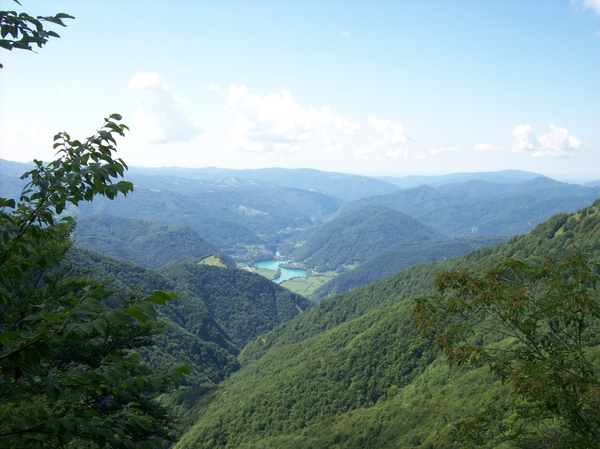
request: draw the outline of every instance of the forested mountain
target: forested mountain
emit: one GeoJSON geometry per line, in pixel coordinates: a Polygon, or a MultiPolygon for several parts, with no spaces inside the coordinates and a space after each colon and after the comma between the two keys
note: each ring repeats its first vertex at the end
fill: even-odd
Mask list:
{"type": "Polygon", "coordinates": [[[311,295],[311,299],[317,301],[334,294],[342,293],[373,282],[384,277],[402,270],[409,266],[428,262],[444,260],[479,249],[483,247],[493,245],[503,240],[497,237],[471,237],[442,241],[428,242],[412,244],[396,244],[380,251],[350,271],[344,272],[320,287],[311,295]]]}
{"type": "Polygon", "coordinates": [[[546,178],[537,178],[512,186],[501,187],[478,182],[440,187],[440,191],[425,185],[388,194],[363,199],[344,204],[342,211],[370,204],[382,205],[402,212],[418,220],[451,237],[458,237],[474,235],[487,236],[509,236],[528,232],[538,223],[559,212],[572,212],[590,203],[600,196],[600,189],[560,183],[546,178]],[[480,198],[495,189],[499,192],[505,191],[498,197],[480,198]],[[486,186],[480,193],[471,187],[478,185],[486,186]],[[468,196],[466,192],[475,192],[473,196],[468,196]]]}
{"type": "Polygon", "coordinates": [[[539,200],[564,197],[577,197],[579,196],[584,198],[595,195],[600,195],[600,190],[596,189],[590,189],[589,187],[561,182],[545,177],[538,177],[521,183],[511,184],[474,180],[462,183],[458,183],[446,184],[435,187],[437,191],[443,194],[454,194],[463,195],[474,198],[487,199],[493,199],[516,196],[526,193],[539,200]]]}
{"type": "Polygon", "coordinates": [[[177,287],[188,291],[202,300],[212,316],[228,333],[240,348],[250,341],[280,324],[289,320],[310,307],[311,303],[306,299],[258,275],[242,269],[216,267],[185,261],[179,261],[160,268],[158,272],[175,283],[177,287]]]}
{"type": "Polygon", "coordinates": [[[253,447],[270,448],[284,447],[311,448],[459,447],[457,426],[489,407],[499,414],[485,427],[487,447],[501,447],[494,443],[510,424],[509,412],[514,399],[508,388],[491,375],[487,367],[465,367],[450,370],[442,356],[432,349],[432,342],[417,331],[410,319],[414,303],[410,298],[432,292],[433,273],[458,267],[479,271],[508,257],[525,258],[531,263],[567,252],[576,247],[583,248],[596,259],[600,256],[600,200],[573,215],[560,214],[539,225],[530,233],[450,260],[414,266],[363,287],[324,300],[299,316],[247,345],[240,355],[243,367],[201,402],[196,409],[199,419],[178,444],[179,448],[253,447]]]}
{"type": "Polygon", "coordinates": [[[298,237],[296,241],[281,247],[281,252],[292,256],[294,260],[318,271],[336,270],[346,265],[352,265],[360,263],[387,247],[397,244],[406,244],[444,240],[445,236],[431,228],[404,214],[386,207],[378,206],[366,206],[350,210],[298,237]]]}
{"type": "Polygon", "coordinates": [[[197,233],[187,226],[167,223],[145,221],[107,215],[90,215],[79,219],[73,235],[76,245],[109,256],[129,261],[148,268],[156,268],[186,256],[197,258],[202,258],[213,254],[218,255],[233,267],[235,263],[215,247],[199,237],[197,233]]]}
{"type": "Polygon", "coordinates": [[[417,175],[412,175],[401,177],[383,176],[377,178],[388,182],[402,188],[411,188],[426,184],[432,187],[435,187],[447,184],[465,183],[474,180],[505,184],[518,184],[531,179],[542,176],[540,174],[518,170],[503,170],[492,172],[473,172],[455,173],[444,175],[433,175],[429,176],[417,175]]]}
{"type": "Polygon", "coordinates": [[[309,307],[310,303],[303,297],[296,295],[258,275],[242,270],[203,265],[190,261],[180,261],[164,266],[159,273],[132,263],[105,256],[82,248],[72,247],[67,261],[79,270],[87,270],[91,276],[97,279],[110,281],[109,286],[119,292],[136,291],[146,295],[154,290],[173,291],[181,298],[158,310],[167,323],[166,334],[157,336],[157,345],[144,351],[146,358],[154,365],[180,365],[187,361],[192,367],[192,374],[188,383],[205,388],[222,380],[239,367],[235,357],[245,344],[259,335],[290,319],[309,307]]]}
{"type": "Polygon", "coordinates": [[[136,185],[134,192],[124,198],[118,198],[111,201],[101,197],[71,212],[84,216],[94,214],[107,214],[149,221],[160,221],[187,225],[198,233],[200,237],[229,255],[246,260],[267,258],[276,251],[276,246],[280,241],[314,225],[326,216],[333,214],[339,207],[339,201],[318,193],[263,184],[248,180],[202,181],[156,177],[152,186],[136,185]]]}
{"type": "Polygon", "coordinates": [[[296,169],[274,168],[235,170],[231,169],[209,168],[151,168],[131,167],[130,171],[131,175],[168,176],[201,180],[222,180],[234,178],[266,182],[282,186],[317,192],[347,201],[369,196],[388,193],[399,189],[396,185],[371,177],[332,172],[327,172],[311,169],[296,169]]]}

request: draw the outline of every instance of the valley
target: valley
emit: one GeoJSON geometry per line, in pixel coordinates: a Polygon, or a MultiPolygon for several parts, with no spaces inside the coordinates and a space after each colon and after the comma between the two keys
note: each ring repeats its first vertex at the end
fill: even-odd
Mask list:
{"type": "MultiPolygon", "coordinates": [[[[508,173],[504,184],[501,172],[486,175],[493,183],[476,174],[463,182],[400,188],[383,179],[361,190],[354,177],[348,177],[350,195],[343,198],[330,195],[344,188],[339,177],[329,186],[330,173],[310,172],[321,191],[303,189],[302,179],[272,170],[253,180],[246,171],[239,177],[201,179],[203,171],[184,170],[185,178],[175,178],[170,170],[140,175],[133,194],[110,201],[100,198],[66,212],[77,219],[73,235],[74,245],[67,253],[68,265],[124,294],[172,291],[179,299],[158,310],[165,332],[154,337],[154,346],[137,350],[147,364],[155,369],[184,363],[191,369],[180,389],[160,398],[160,402],[179,417],[176,448],[296,447],[301,448],[457,447],[462,440],[457,430],[483,407],[495,407],[501,420],[487,429],[489,441],[505,441],[511,431],[501,425],[515,400],[507,386],[481,366],[451,369],[428,336],[422,336],[411,318],[416,298],[433,293],[435,273],[460,267],[478,272],[510,256],[534,263],[581,247],[593,258],[600,256],[600,188],[571,185],[525,173],[508,173]],[[286,186],[272,184],[279,176],[286,179],[286,186]]],[[[503,338],[485,336],[500,345],[503,338]]]]}

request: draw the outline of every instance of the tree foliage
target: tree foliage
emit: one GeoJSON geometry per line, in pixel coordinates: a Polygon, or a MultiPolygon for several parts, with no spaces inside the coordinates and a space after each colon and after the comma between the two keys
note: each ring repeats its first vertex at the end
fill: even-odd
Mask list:
{"type": "Polygon", "coordinates": [[[34,169],[22,176],[29,181],[18,201],[0,198],[0,445],[12,447],[54,447],[66,445],[93,444],[100,447],[160,447],[172,424],[164,410],[152,401],[152,393],[169,390],[176,386],[186,371],[185,367],[156,373],[143,365],[134,349],[151,344],[151,336],[157,332],[155,305],[161,305],[175,298],[173,294],[157,291],[146,297],[132,296],[120,297],[98,282],[75,273],[61,262],[70,244],[69,238],[74,222],[69,216],[61,216],[68,205],[90,200],[98,194],[113,199],[118,193],[126,194],[134,189],[131,183],[117,180],[127,167],[122,160],[113,157],[117,136],[122,136],[127,127],[118,123],[122,117],[113,113],[98,132],[84,141],[72,140],[67,133],[59,133],[53,139],[58,158],[47,164],[36,160],[34,169]]]}
{"type": "MultiPolygon", "coordinates": [[[[54,31],[44,28],[44,22],[53,24],[65,27],[63,19],[74,19],[73,16],[63,13],[59,13],[53,16],[39,16],[35,17],[27,13],[18,13],[15,11],[0,11],[0,47],[6,50],[19,49],[33,51],[33,46],[40,48],[52,37],[59,38],[60,36],[54,31]]],[[[20,4],[17,0],[13,0],[17,3],[20,4]]],[[[1,63],[0,68],[4,68],[1,63]]]]}
{"type": "Polygon", "coordinates": [[[418,298],[412,319],[424,333],[433,333],[438,347],[443,350],[452,365],[487,363],[493,373],[509,384],[523,401],[518,406],[519,425],[508,437],[523,444],[542,444],[546,447],[598,447],[600,443],[600,384],[596,354],[600,313],[600,303],[597,287],[600,277],[597,264],[589,260],[583,252],[574,249],[568,256],[558,259],[549,259],[532,266],[522,260],[508,259],[476,275],[460,269],[438,274],[435,283],[438,293],[432,296],[418,298]]]}

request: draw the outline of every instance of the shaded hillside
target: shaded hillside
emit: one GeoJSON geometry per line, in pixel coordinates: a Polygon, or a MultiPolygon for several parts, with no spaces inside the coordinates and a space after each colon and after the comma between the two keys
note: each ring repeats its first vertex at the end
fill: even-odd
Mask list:
{"type": "Polygon", "coordinates": [[[367,284],[404,269],[409,266],[428,262],[444,260],[500,242],[502,238],[492,237],[475,237],[471,238],[464,238],[438,242],[428,242],[410,245],[400,244],[394,245],[379,252],[355,268],[341,274],[317,289],[310,298],[317,301],[334,294],[342,293],[367,284]]]}
{"type": "Polygon", "coordinates": [[[413,266],[369,285],[326,299],[299,316],[249,344],[240,355],[244,367],[203,400],[196,410],[201,417],[178,444],[178,448],[255,447],[268,448],[285,447],[312,448],[461,447],[457,440],[456,426],[490,406],[501,414],[485,429],[489,447],[496,447],[493,440],[506,431],[504,417],[513,399],[506,388],[491,376],[487,368],[448,370],[443,357],[432,351],[432,344],[415,330],[409,318],[414,304],[410,298],[430,292],[434,272],[461,267],[477,271],[490,266],[507,257],[526,258],[534,263],[546,256],[565,253],[575,246],[585,248],[596,258],[600,257],[600,200],[575,215],[560,214],[539,225],[529,234],[446,261],[413,266]]]}
{"type": "Polygon", "coordinates": [[[440,233],[404,214],[386,207],[378,206],[367,206],[350,210],[298,237],[299,242],[292,248],[283,244],[280,252],[290,254],[295,260],[319,271],[337,270],[343,266],[360,263],[387,247],[397,244],[406,244],[442,240],[447,238],[440,233]]]}
{"type": "Polygon", "coordinates": [[[174,291],[180,299],[158,309],[161,317],[168,322],[166,334],[157,336],[155,346],[144,351],[147,360],[155,366],[189,363],[194,371],[188,383],[205,387],[221,381],[240,367],[235,357],[243,345],[258,335],[290,319],[311,305],[305,298],[298,296],[258,275],[233,268],[224,268],[180,261],[164,266],[161,273],[125,261],[112,258],[81,248],[73,247],[68,254],[68,262],[78,269],[89,270],[89,274],[97,279],[111,281],[110,287],[122,292],[136,291],[146,295],[155,290],[174,291]]]}
{"type": "Polygon", "coordinates": [[[513,186],[502,186],[484,184],[480,182],[446,186],[437,190],[425,185],[388,194],[364,199],[343,205],[344,210],[371,204],[382,205],[402,212],[418,220],[451,237],[457,237],[477,235],[484,236],[509,236],[528,232],[537,224],[545,220],[551,215],[562,212],[572,212],[592,202],[600,196],[600,189],[562,183],[545,178],[538,178],[513,186]],[[484,198],[485,193],[495,190],[502,193],[500,197],[484,198]],[[487,186],[480,192],[476,186],[487,186]],[[470,191],[476,196],[467,196],[470,191]],[[443,193],[444,188],[448,193],[443,193]]]}
{"type": "Polygon", "coordinates": [[[263,181],[281,186],[317,192],[347,201],[373,195],[389,193],[395,191],[398,187],[388,182],[370,177],[334,172],[327,172],[311,169],[296,169],[274,168],[235,170],[231,169],[209,168],[181,168],[171,167],[153,168],[131,167],[130,172],[133,176],[138,174],[152,176],[158,175],[203,180],[222,180],[230,178],[234,178],[263,181]]]}
{"type": "Polygon", "coordinates": [[[74,240],[77,246],[95,251],[105,255],[129,261],[148,268],[157,268],[168,263],[186,256],[202,258],[212,254],[218,254],[231,265],[235,264],[225,256],[215,247],[199,237],[197,233],[187,226],[167,223],[151,222],[107,215],[91,215],[79,219],[73,235],[74,240]]]}
{"type": "Polygon", "coordinates": [[[258,336],[291,319],[312,305],[308,300],[268,280],[264,277],[242,269],[224,268],[183,261],[179,261],[160,268],[158,272],[176,284],[178,288],[185,289],[201,299],[216,321],[228,332],[240,348],[258,336]]]}
{"type": "Polygon", "coordinates": [[[155,366],[177,366],[188,362],[192,370],[188,383],[198,386],[210,386],[224,379],[232,372],[238,369],[239,365],[235,357],[239,350],[227,332],[214,320],[202,299],[181,288],[156,272],[131,263],[102,255],[85,249],[73,247],[68,254],[68,262],[79,269],[88,270],[89,275],[97,279],[110,281],[110,288],[125,293],[132,291],[148,294],[155,290],[172,291],[176,292],[180,299],[157,309],[161,318],[167,321],[166,333],[155,337],[156,345],[143,351],[147,361],[155,366]]]}
{"type": "MultiPolygon", "coordinates": [[[[77,211],[72,211],[82,216],[97,214],[107,214],[149,221],[160,221],[186,225],[196,231],[200,237],[231,256],[246,254],[246,245],[255,245],[261,251],[268,253],[274,252],[275,244],[259,236],[257,232],[253,231],[250,222],[260,223],[262,217],[268,217],[269,223],[262,222],[267,231],[276,232],[281,226],[285,227],[290,223],[282,219],[274,225],[272,216],[265,214],[250,215],[250,209],[245,210],[241,204],[225,204],[216,206],[209,193],[203,196],[179,193],[138,186],[126,198],[120,197],[110,200],[101,198],[90,203],[82,204],[77,211]]],[[[305,216],[302,221],[304,227],[313,224],[311,220],[305,216]]],[[[292,222],[298,217],[291,217],[292,222]]]]}

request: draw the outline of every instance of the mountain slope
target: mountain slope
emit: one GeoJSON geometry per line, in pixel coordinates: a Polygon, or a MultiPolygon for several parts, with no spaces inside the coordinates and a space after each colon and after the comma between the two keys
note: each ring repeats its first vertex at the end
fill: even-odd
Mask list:
{"type": "Polygon", "coordinates": [[[204,265],[185,261],[178,261],[160,268],[158,272],[177,285],[177,289],[185,289],[203,301],[212,316],[228,333],[240,348],[258,336],[291,319],[312,305],[308,300],[258,275],[245,270],[204,265]]]}
{"type": "MultiPolygon", "coordinates": [[[[362,448],[407,447],[460,447],[454,429],[458,423],[473,417],[486,407],[491,406],[503,414],[513,399],[506,388],[491,376],[487,368],[448,370],[443,358],[432,350],[431,342],[416,331],[409,318],[414,304],[409,298],[431,292],[433,272],[461,267],[477,271],[490,266],[507,257],[526,258],[533,263],[544,257],[564,253],[576,246],[587,249],[596,258],[600,257],[600,201],[574,215],[560,214],[539,225],[529,234],[446,261],[410,267],[398,273],[347,293],[328,298],[294,319],[247,345],[239,357],[244,366],[198,406],[199,421],[184,435],[177,448],[238,447],[362,448]]],[[[488,426],[486,437],[494,448],[493,439],[503,432],[504,421],[501,415],[488,426]]]]}
{"type": "Polygon", "coordinates": [[[125,197],[119,197],[112,200],[100,198],[69,211],[81,217],[96,214],[106,214],[147,221],[159,221],[186,225],[196,231],[200,237],[229,255],[243,261],[272,257],[279,242],[293,236],[330,216],[338,210],[341,201],[320,193],[282,187],[256,181],[232,179],[217,181],[204,181],[167,177],[138,177],[128,177],[136,181],[135,191],[125,197]]]}
{"type": "Polygon", "coordinates": [[[341,274],[320,287],[311,295],[311,299],[317,301],[334,294],[342,293],[357,287],[365,285],[404,269],[409,266],[434,261],[440,261],[500,242],[502,238],[492,237],[473,237],[437,242],[427,242],[410,245],[396,244],[379,252],[353,269],[341,274]]]}
{"type": "Polygon", "coordinates": [[[183,261],[174,262],[163,267],[160,273],[125,261],[112,258],[82,248],[72,247],[68,254],[68,262],[79,270],[89,270],[89,275],[97,279],[110,281],[110,287],[124,293],[133,292],[148,294],[155,290],[174,291],[180,299],[158,309],[161,317],[168,322],[166,334],[156,337],[157,345],[144,351],[148,361],[157,366],[167,362],[179,364],[186,362],[192,366],[193,374],[189,383],[196,385],[213,385],[222,380],[240,367],[236,357],[240,348],[251,339],[290,319],[312,305],[304,298],[298,296],[258,275],[233,268],[224,268],[183,261]]]}
{"type": "Polygon", "coordinates": [[[477,190],[485,184],[478,182],[459,185],[443,186],[440,191],[425,185],[388,194],[363,199],[343,205],[342,211],[371,204],[382,205],[404,213],[451,237],[478,236],[509,236],[527,232],[553,214],[564,212],[573,212],[600,197],[600,189],[562,183],[545,178],[538,178],[515,185],[501,186],[487,184],[483,190],[477,190]],[[495,190],[496,194],[489,198],[485,197],[486,193],[495,190]]]}
{"type": "MultiPolygon", "coordinates": [[[[217,254],[228,259],[218,249],[202,239],[188,226],[165,223],[151,222],[106,215],[91,215],[77,220],[77,224],[73,236],[76,245],[109,256],[129,261],[148,268],[157,268],[182,257],[187,256],[198,258],[202,258],[212,254],[217,254]]],[[[227,260],[229,264],[234,265],[233,261],[227,260]]]]}
{"type": "Polygon", "coordinates": [[[187,383],[199,386],[214,385],[239,368],[239,364],[235,358],[239,350],[228,334],[214,319],[201,299],[182,289],[156,272],[131,263],[102,255],[85,249],[73,247],[69,251],[67,261],[78,269],[89,271],[89,275],[97,279],[109,281],[109,287],[125,294],[132,291],[147,295],[155,290],[172,291],[176,292],[180,299],[157,309],[161,318],[167,321],[166,334],[155,337],[156,345],[143,351],[147,361],[155,366],[173,366],[189,363],[193,372],[187,383]]]}
{"type": "MultiPolygon", "coordinates": [[[[295,261],[300,262],[319,271],[326,271],[338,269],[345,265],[351,265],[363,262],[373,255],[390,246],[397,244],[409,244],[427,241],[444,240],[445,236],[412,218],[399,212],[386,207],[376,206],[366,206],[350,210],[300,236],[298,240],[305,238],[304,242],[296,244],[291,254],[295,261]]],[[[286,252],[287,246],[282,245],[281,252],[286,252]]]]}

